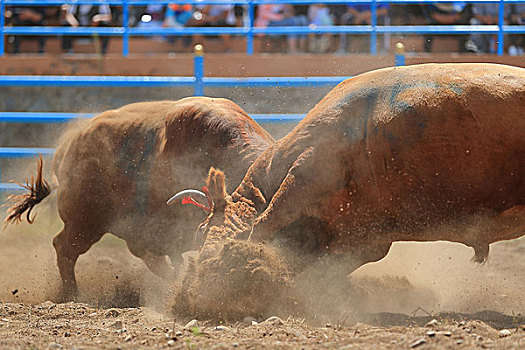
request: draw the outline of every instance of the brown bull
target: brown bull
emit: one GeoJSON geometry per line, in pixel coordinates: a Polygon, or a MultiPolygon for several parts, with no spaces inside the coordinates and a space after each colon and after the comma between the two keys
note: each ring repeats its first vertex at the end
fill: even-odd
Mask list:
{"type": "Polygon", "coordinates": [[[476,262],[486,261],[490,243],[517,238],[525,234],[525,69],[491,64],[429,64],[376,70],[342,82],[314,107],[294,130],[263,153],[248,170],[243,180],[231,196],[227,195],[223,173],[212,168],[207,181],[215,206],[206,221],[207,242],[201,252],[201,259],[215,252],[213,243],[228,238],[263,240],[287,233],[287,228],[303,223],[304,231],[312,234],[317,252],[337,253],[350,258],[347,273],[364,264],[384,258],[394,241],[429,241],[444,240],[462,243],[474,248],[476,262]]]}
{"type": "MultiPolygon", "coordinates": [[[[163,205],[173,188],[195,187],[203,183],[211,166],[222,166],[234,182],[240,182],[250,164],[275,141],[236,104],[226,99],[195,97],[174,101],[137,103],[103,113],[91,120],[85,128],[74,132],[58,147],[53,161],[52,170],[58,191],[58,209],[65,226],[53,240],[57,255],[57,261],[63,284],[63,297],[73,297],[77,291],[74,269],[77,258],[84,253],[106,233],[110,232],[126,241],[129,249],[135,256],[140,257],[153,272],[162,277],[167,277],[173,270],[165,258],[167,254],[175,264],[181,261],[181,253],[194,249],[194,236],[187,231],[188,226],[196,226],[206,218],[200,210],[192,206],[179,207],[175,212],[163,205]]],[[[27,186],[31,193],[11,197],[14,202],[6,222],[20,221],[26,211],[29,223],[31,208],[50,193],[50,188],[42,178],[42,162],[35,180],[27,186]]],[[[208,203],[198,203],[205,210],[208,203]]],[[[193,202],[191,193],[187,201],[193,202]]]]}

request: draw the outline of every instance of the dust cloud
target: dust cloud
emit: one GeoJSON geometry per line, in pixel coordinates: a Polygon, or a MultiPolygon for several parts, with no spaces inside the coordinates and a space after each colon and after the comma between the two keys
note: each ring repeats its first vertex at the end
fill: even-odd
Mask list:
{"type": "Polygon", "coordinates": [[[387,256],[379,262],[367,264],[347,276],[344,265],[320,263],[316,258],[311,261],[303,260],[303,271],[296,275],[289,270],[293,264],[281,264],[282,260],[292,261],[288,254],[274,247],[257,245],[247,250],[247,242],[233,241],[228,243],[227,255],[221,249],[216,256],[198,262],[189,273],[191,277],[184,281],[188,292],[184,298],[174,298],[178,308],[207,318],[238,319],[249,316],[263,319],[274,314],[284,317],[293,314],[321,324],[328,321],[358,321],[367,318],[369,314],[391,313],[415,316],[428,316],[446,312],[472,314],[487,310],[509,315],[525,314],[525,282],[522,277],[522,270],[524,265],[525,237],[517,240],[492,244],[488,262],[482,265],[472,262],[473,250],[461,244],[445,242],[416,243],[412,242],[396,242],[387,256]],[[255,271],[260,273],[253,285],[246,282],[254,280],[255,271]]]}
{"type": "Polygon", "coordinates": [[[414,316],[428,316],[446,312],[472,314],[488,310],[509,315],[523,315],[525,311],[525,280],[523,276],[523,266],[525,266],[525,237],[516,240],[495,243],[491,245],[488,263],[478,264],[471,261],[473,250],[461,244],[446,242],[395,242],[386,257],[378,262],[366,264],[344,278],[344,266],[339,265],[311,267],[296,280],[298,288],[296,292],[301,303],[305,304],[307,317],[317,319],[321,322],[343,320],[360,321],[366,314],[379,313],[396,313],[414,316]],[[327,279],[322,274],[338,275],[343,277],[327,279]]]}
{"type": "MultiPolygon", "coordinates": [[[[0,302],[11,302],[37,304],[49,300],[56,301],[61,283],[56,262],[56,257],[52,241],[54,235],[60,231],[62,224],[57,215],[55,205],[48,205],[57,199],[53,193],[36,208],[37,218],[34,224],[23,223],[8,226],[0,235],[0,302]]],[[[140,305],[146,305],[165,310],[165,301],[171,293],[169,283],[152,274],[140,259],[133,256],[128,250],[124,241],[108,234],[85,254],[80,256],[75,269],[80,293],[77,301],[100,307],[136,307],[140,305]]]]}
{"type": "MultiPolygon", "coordinates": [[[[385,276],[401,276],[409,281],[416,288],[428,289],[434,295],[434,299],[421,300],[417,306],[430,313],[446,311],[474,313],[484,310],[491,310],[508,314],[525,314],[525,282],[523,271],[525,264],[525,237],[516,240],[499,242],[491,245],[488,262],[484,264],[478,264],[471,262],[474,250],[461,244],[447,242],[413,243],[399,242],[394,244],[388,255],[381,261],[366,265],[354,272],[351,278],[381,278],[385,276]]],[[[410,305],[408,310],[388,310],[389,311],[409,312],[414,310],[409,309],[417,305],[410,305]]],[[[384,306],[388,309],[387,302],[384,306]]]]}
{"type": "MultiPolygon", "coordinates": [[[[386,257],[378,262],[365,265],[343,279],[325,281],[301,279],[302,274],[294,280],[294,292],[289,287],[281,288],[291,277],[274,252],[248,250],[245,241],[229,248],[228,259],[216,260],[214,265],[207,265],[208,269],[216,268],[223,273],[224,279],[215,288],[227,286],[236,291],[223,300],[214,295],[215,308],[229,304],[238,306],[244,301],[252,300],[251,309],[262,314],[266,308],[285,317],[294,313],[320,320],[338,320],[355,317],[356,314],[388,312],[422,316],[442,312],[475,313],[486,309],[510,315],[525,314],[525,280],[522,275],[525,264],[525,237],[515,240],[492,244],[488,262],[482,265],[471,262],[473,250],[461,244],[442,242],[419,243],[405,242],[395,243],[386,257]],[[249,278],[255,274],[259,276],[257,290],[229,283],[228,278],[249,278]],[[275,301],[278,296],[284,297],[286,307],[275,302],[270,309],[269,300],[275,301]],[[251,270],[242,271],[239,259],[247,262],[251,270]],[[225,265],[229,261],[238,267],[228,269],[225,265]],[[251,292],[243,296],[242,290],[251,292]]],[[[52,194],[37,209],[38,217],[34,225],[22,224],[9,226],[0,236],[0,301],[36,304],[55,299],[60,283],[52,239],[62,226],[53,204],[57,197],[52,194]]],[[[79,301],[102,307],[127,307],[145,305],[165,311],[176,293],[174,285],[153,275],[140,259],[133,257],[123,241],[111,235],[107,235],[78,260],[76,271],[80,294],[79,301]]],[[[201,299],[199,305],[203,308],[211,303],[201,299]]]]}

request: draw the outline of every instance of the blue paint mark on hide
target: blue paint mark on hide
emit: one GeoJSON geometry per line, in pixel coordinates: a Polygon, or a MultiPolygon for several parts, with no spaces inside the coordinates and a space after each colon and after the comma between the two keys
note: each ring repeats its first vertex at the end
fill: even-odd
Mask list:
{"type": "Polygon", "coordinates": [[[350,117],[343,121],[344,135],[352,142],[358,142],[364,140],[368,137],[368,123],[374,112],[379,95],[380,89],[376,88],[366,88],[349,94],[341,101],[339,103],[336,108],[345,109],[358,109],[359,112],[352,111],[355,117],[350,117]],[[351,103],[351,106],[346,105],[351,103]]]}
{"type": "MultiPolygon", "coordinates": [[[[401,95],[410,90],[418,89],[443,90],[449,90],[458,95],[462,94],[464,90],[457,84],[449,83],[445,84],[441,84],[434,82],[428,82],[408,83],[398,82],[385,88],[378,87],[366,88],[351,92],[344,96],[335,107],[336,109],[347,110],[351,112],[352,117],[347,117],[343,125],[345,136],[352,142],[357,142],[365,140],[368,136],[368,126],[370,118],[372,118],[377,105],[381,108],[387,107],[392,115],[396,116],[413,112],[414,106],[408,102],[401,99],[401,95]],[[357,109],[362,111],[362,113],[354,111],[357,109]]],[[[409,135],[403,135],[403,140],[399,137],[394,135],[381,127],[384,139],[394,142],[408,141],[410,140],[414,141],[420,138],[423,134],[426,124],[426,120],[422,120],[415,125],[417,128],[409,135]]],[[[375,125],[372,129],[376,135],[379,133],[379,126],[375,125]]]]}
{"type": "Polygon", "coordinates": [[[450,83],[446,85],[449,86],[447,87],[457,95],[461,95],[464,91],[458,84],[450,83]]]}
{"type": "Polygon", "coordinates": [[[151,157],[154,153],[157,140],[155,130],[149,130],[143,135],[132,132],[127,136],[121,148],[120,159],[117,166],[123,171],[125,176],[133,180],[135,188],[135,208],[142,214],[146,213],[148,198],[148,189],[150,185],[151,179],[150,169],[154,159],[151,157]]]}
{"type": "MultiPolygon", "coordinates": [[[[414,107],[405,101],[399,99],[399,95],[409,90],[419,89],[444,90],[448,90],[452,91],[455,95],[461,95],[464,91],[462,87],[457,84],[451,83],[441,84],[434,82],[411,83],[406,83],[398,82],[391,87],[390,100],[389,107],[392,112],[403,112],[414,107]]],[[[420,93],[424,93],[423,91],[420,93]]]]}

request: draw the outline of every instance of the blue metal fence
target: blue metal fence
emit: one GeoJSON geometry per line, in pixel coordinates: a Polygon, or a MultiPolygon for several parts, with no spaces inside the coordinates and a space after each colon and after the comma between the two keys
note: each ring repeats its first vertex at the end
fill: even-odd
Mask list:
{"type": "MultiPolygon", "coordinates": [[[[346,76],[318,77],[260,77],[236,78],[204,77],[204,61],[203,50],[200,45],[196,45],[194,60],[194,77],[116,76],[32,76],[6,75],[0,76],[0,86],[37,86],[76,87],[80,86],[87,87],[193,87],[193,96],[203,96],[205,87],[320,87],[324,86],[331,87],[350,77],[346,76]]],[[[62,123],[77,119],[84,119],[94,117],[95,113],[28,112],[27,112],[0,112],[0,122],[19,123],[62,123]]],[[[0,147],[0,158],[15,158],[35,156],[39,154],[50,156],[55,152],[53,148],[28,148],[0,147]]],[[[251,114],[252,118],[260,123],[276,123],[299,122],[305,114],[251,114]]],[[[10,191],[23,189],[17,185],[6,183],[0,183],[0,191],[10,191]]],[[[396,57],[402,54],[401,50],[396,57]]],[[[396,58],[396,62],[400,61],[396,58]]]]}
{"type": "MultiPolygon", "coordinates": [[[[429,25],[425,26],[415,25],[401,25],[397,26],[383,25],[377,25],[377,5],[382,3],[399,4],[430,4],[436,2],[432,0],[302,0],[233,0],[229,1],[211,0],[184,0],[183,3],[196,4],[233,4],[245,6],[248,16],[243,27],[223,27],[201,28],[195,27],[173,28],[143,28],[129,27],[129,7],[152,4],[167,4],[174,1],[155,0],[151,1],[129,0],[64,0],[60,1],[46,0],[0,0],[0,55],[4,55],[4,35],[90,35],[121,36],[123,40],[122,54],[126,57],[129,53],[129,36],[177,35],[215,35],[226,34],[246,36],[246,51],[248,55],[252,55],[254,51],[254,44],[253,40],[255,35],[317,34],[325,33],[338,34],[342,33],[353,34],[370,34],[370,53],[374,56],[377,52],[377,35],[386,33],[407,34],[464,34],[475,33],[494,34],[498,35],[497,55],[503,55],[504,43],[504,34],[525,34],[525,25],[505,25],[504,6],[514,3],[523,3],[525,0],[465,0],[469,3],[499,3],[499,20],[497,25],[429,25]],[[371,25],[341,26],[317,26],[300,27],[296,26],[259,28],[254,27],[254,9],[258,4],[279,3],[297,5],[302,5],[322,3],[329,4],[344,4],[350,2],[363,4],[368,3],[371,7],[371,25]],[[122,7],[123,19],[122,26],[110,27],[59,27],[5,26],[4,19],[5,5],[36,5],[41,6],[66,4],[107,4],[122,7]]],[[[454,2],[454,0],[441,0],[438,2],[454,2]]]]}
{"type": "MultiPolygon", "coordinates": [[[[85,119],[89,119],[97,115],[99,113],[74,113],[52,112],[0,112],[0,122],[17,123],[49,124],[52,123],[66,123],[74,120],[85,119]]],[[[298,113],[278,114],[266,113],[264,114],[257,113],[255,114],[249,114],[253,119],[260,123],[277,123],[298,122],[306,115],[298,113]]],[[[0,155],[2,155],[1,150],[0,155]]]]}

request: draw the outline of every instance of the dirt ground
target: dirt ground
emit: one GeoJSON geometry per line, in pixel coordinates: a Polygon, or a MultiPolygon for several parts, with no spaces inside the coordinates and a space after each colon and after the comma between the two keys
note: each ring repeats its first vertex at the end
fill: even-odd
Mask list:
{"type": "Polygon", "coordinates": [[[433,319],[424,326],[420,326],[422,318],[407,319],[405,326],[377,326],[361,323],[350,325],[329,323],[321,327],[309,326],[306,320],[290,318],[284,321],[276,317],[259,323],[249,320],[233,324],[221,325],[199,322],[193,326],[186,326],[148,308],[102,309],[79,303],[55,304],[50,302],[34,305],[6,303],[0,306],[0,348],[49,349],[92,349],[96,348],[111,349],[162,348],[187,349],[224,349],[235,348],[262,349],[303,349],[314,348],[343,349],[452,348],[469,348],[522,349],[525,344],[525,326],[499,331],[479,320],[458,321],[445,317],[441,322],[433,319]]]}
{"type": "MultiPolygon", "coordinates": [[[[151,274],[140,260],[133,257],[127,250],[123,241],[108,235],[78,260],[76,271],[81,295],[78,303],[54,304],[53,300],[60,284],[51,239],[61,226],[50,198],[48,208],[39,206],[36,225],[22,224],[8,228],[0,234],[0,349],[87,349],[94,348],[117,349],[156,348],[206,349],[239,348],[261,349],[266,348],[394,349],[403,348],[474,348],[515,349],[525,348],[525,238],[492,244],[488,263],[479,266],[469,261],[474,251],[462,245],[444,242],[430,243],[396,243],[386,258],[376,263],[365,265],[350,276],[350,282],[361,291],[360,297],[344,305],[335,313],[303,318],[299,315],[278,314],[279,318],[262,319],[248,318],[234,322],[223,323],[216,321],[202,320],[188,324],[190,319],[173,316],[169,307],[173,291],[170,285],[151,274]]],[[[318,298],[324,298],[320,287],[318,298]]]]}

